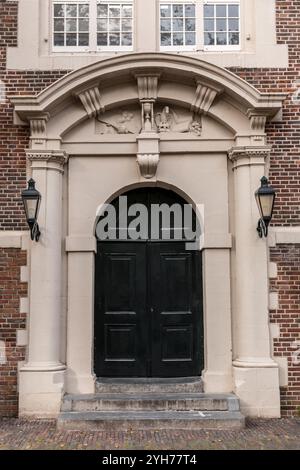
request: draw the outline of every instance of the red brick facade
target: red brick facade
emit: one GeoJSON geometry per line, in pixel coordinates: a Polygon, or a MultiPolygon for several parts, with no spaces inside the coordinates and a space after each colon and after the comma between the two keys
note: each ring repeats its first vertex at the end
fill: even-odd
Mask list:
{"type": "Polygon", "coordinates": [[[26,328],[26,314],[20,313],[20,297],[27,297],[27,284],[20,282],[20,267],[26,265],[26,252],[16,249],[0,249],[0,416],[13,416],[17,414],[18,406],[17,383],[17,378],[18,362],[25,360],[25,347],[17,347],[17,330],[26,328]],[[1,347],[5,342],[5,348],[1,347]]]}
{"type": "MultiPolygon", "coordinates": [[[[300,67],[300,0],[276,0],[277,18],[277,39],[279,44],[287,43],[289,47],[289,69],[230,69],[235,73],[249,82],[262,92],[282,92],[290,94],[283,107],[283,122],[267,124],[268,143],[273,147],[270,164],[270,180],[278,192],[273,225],[292,226],[300,225],[300,158],[299,149],[300,127],[300,101],[293,98],[299,77],[300,67]]],[[[0,0],[0,82],[5,84],[7,99],[0,103],[0,230],[21,230],[26,229],[20,199],[20,190],[25,187],[26,175],[26,165],[24,148],[28,147],[28,129],[13,125],[13,110],[9,100],[11,95],[36,94],[64,75],[66,71],[43,72],[6,70],[6,47],[17,46],[17,2],[0,0]]],[[[300,338],[300,246],[281,246],[271,250],[271,260],[278,263],[278,278],[271,283],[271,290],[279,293],[279,309],[271,312],[271,321],[278,324],[280,328],[280,338],[276,339],[274,345],[275,355],[287,357],[289,366],[289,385],[282,390],[282,415],[293,415],[299,406],[300,386],[300,365],[292,364],[293,342],[300,338]]],[[[0,397],[8,397],[7,405],[0,401],[0,414],[10,414],[16,411],[16,373],[17,361],[23,358],[24,349],[20,350],[15,345],[16,328],[25,327],[25,317],[19,315],[19,297],[24,295],[25,286],[19,283],[19,268],[24,262],[24,254],[17,250],[2,250],[0,284],[0,338],[5,337],[10,359],[4,367],[0,365],[0,397]]]]}

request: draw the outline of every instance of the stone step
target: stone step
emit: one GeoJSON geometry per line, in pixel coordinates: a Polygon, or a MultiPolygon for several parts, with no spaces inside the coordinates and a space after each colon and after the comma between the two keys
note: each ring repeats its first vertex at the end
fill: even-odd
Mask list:
{"type": "Polygon", "coordinates": [[[188,378],[163,378],[165,379],[157,378],[118,378],[120,379],[101,378],[96,381],[95,389],[96,393],[105,393],[109,394],[114,393],[142,393],[147,392],[162,393],[199,393],[203,392],[203,380],[199,377],[192,377],[188,378]]]}
{"type": "Polygon", "coordinates": [[[242,414],[238,411],[133,411],[119,412],[115,411],[95,412],[90,411],[82,412],[76,412],[61,412],[58,419],[57,425],[59,429],[107,431],[116,430],[120,431],[148,429],[229,429],[240,429],[244,427],[245,420],[242,414]]]}
{"type": "Polygon", "coordinates": [[[71,412],[124,411],[220,411],[239,411],[239,401],[235,395],[227,395],[196,393],[161,393],[145,392],[143,393],[116,393],[106,394],[100,393],[88,395],[65,395],[62,404],[62,411],[71,412]]]}

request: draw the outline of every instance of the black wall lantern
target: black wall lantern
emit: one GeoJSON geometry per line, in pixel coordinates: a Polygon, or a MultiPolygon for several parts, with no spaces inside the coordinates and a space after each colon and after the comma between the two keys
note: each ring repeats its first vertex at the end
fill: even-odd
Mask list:
{"type": "Polygon", "coordinates": [[[257,230],[260,238],[268,236],[268,227],[272,218],[273,211],[276,193],[275,189],[270,185],[268,180],[265,176],[261,178],[261,186],[255,193],[257,203],[261,217],[258,222],[257,230]]]}
{"type": "Polygon", "coordinates": [[[27,222],[29,226],[31,234],[31,239],[39,242],[40,234],[39,226],[37,220],[40,206],[41,198],[41,194],[36,190],[35,186],[35,182],[32,178],[28,182],[28,188],[22,191],[22,198],[24,206],[27,222]]]}

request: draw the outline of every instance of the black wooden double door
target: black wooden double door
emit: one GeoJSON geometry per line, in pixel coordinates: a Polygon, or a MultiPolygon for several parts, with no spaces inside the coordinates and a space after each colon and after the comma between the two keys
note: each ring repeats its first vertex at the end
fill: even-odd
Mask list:
{"type": "Polygon", "coordinates": [[[186,251],[184,242],[98,242],[98,252],[96,257],[94,358],[95,372],[98,377],[184,377],[200,375],[203,367],[202,287],[201,270],[201,253],[197,251],[186,251]]]}

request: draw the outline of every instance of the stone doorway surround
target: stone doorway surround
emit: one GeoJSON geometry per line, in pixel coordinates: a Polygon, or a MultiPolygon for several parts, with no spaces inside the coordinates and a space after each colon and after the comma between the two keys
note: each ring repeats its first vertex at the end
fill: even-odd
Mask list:
{"type": "Polygon", "coordinates": [[[278,365],[272,360],[268,318],[267,244],[255,234],[258,215],[254,195],[261,176],[267,172],[270,149],[266,144],[265,123],[269,120],[279,120],[284,94],[262,94],[243,80],[226,70],[194,58],[169,54],[148,53],[124,55],[93,64],[70,73],[35,97],[13,97],[16,124],[30,126],[30,148],[26,149],[28,162],[28,175],[34,178],[43,197],[39,219],[42,234],[40,242],[30,245],[30,297],[28,361],[19,369],[20,415],[57,416],[63,393],[93,393],[95,389],[92,359],[93,344],[95,227],[97,212],[102,205],[127,190],[142,185],[156,185],[174,190],[202,209],[203,231],[201,246],[203,254],[205,366],[203,377],[205,393],[236,393],[241,401],[242,410],[246,415],[272,417],[280,416],[278,365]]]}

